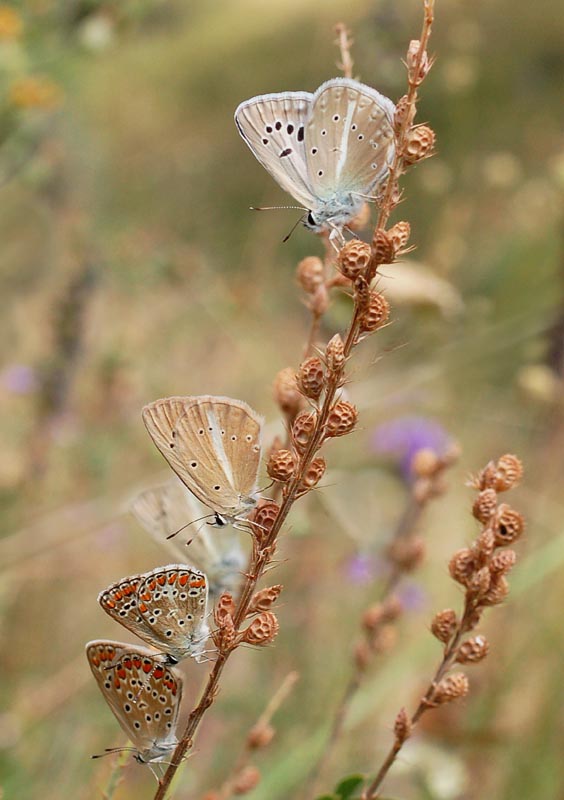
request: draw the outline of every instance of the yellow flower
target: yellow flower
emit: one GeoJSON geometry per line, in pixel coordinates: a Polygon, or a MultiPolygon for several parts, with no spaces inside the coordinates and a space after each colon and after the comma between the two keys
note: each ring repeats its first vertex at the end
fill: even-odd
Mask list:
{"type": "Polygon", "coordinates": [[[15,9],[7,5],[0,4],[0,40],[17,38],[20,34],[23,27],[23,23],[21,18],[15,9]]]}
{"type": "Polygon", "coordinates": [[[63,97],[62,89],[55,83],[48,78],[41,76],[29,76],[17,80],[12,84],[9,90],[9,99],[12,105],[22,109],[30,109],[34,108],[38,109],[51,110],[56,108],[62,103],[63,97]]]}

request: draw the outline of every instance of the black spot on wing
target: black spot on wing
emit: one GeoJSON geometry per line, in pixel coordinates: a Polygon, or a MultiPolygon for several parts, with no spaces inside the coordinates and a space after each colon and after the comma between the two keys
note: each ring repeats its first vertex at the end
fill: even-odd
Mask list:
{"type": "Polygon", "coordinates": [[[293,152],[292,149],[293,148],[287,148],[280,152],[279,157],[282,158],[288,156],[293,152]]]}

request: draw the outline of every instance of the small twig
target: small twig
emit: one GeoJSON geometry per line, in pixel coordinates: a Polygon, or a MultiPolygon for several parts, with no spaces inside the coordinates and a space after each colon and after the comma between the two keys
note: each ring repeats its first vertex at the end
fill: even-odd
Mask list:
{"type": "Polygon", "coordinates": [[[338,37],[335,43],[339,46],[341,57],[341,62],[336,64],[343,73],[346,78],[353,78],[353,69],[354,63],[349,52],[354,41],[350,37],[350,32],[343,23],[338,23],[335,27],[335,31],[338,37]]]}

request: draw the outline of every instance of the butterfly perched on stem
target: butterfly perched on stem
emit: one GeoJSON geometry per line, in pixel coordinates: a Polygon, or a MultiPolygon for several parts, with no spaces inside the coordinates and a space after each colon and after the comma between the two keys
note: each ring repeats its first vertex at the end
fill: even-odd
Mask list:
{"type": "Polygon", "coordinates": [[[306,92],[284,92],[257,96],[240,104],[235,112],[235,121],[241,135],[255,156],[284,190],[291,194],[305,209],[304,226],[315,232],[330,231],[333,236],[341,234],[342,230],[359,212],[367,199],[375,199],[374,194],[386,179],[395,151],[393,123],[395,107],[393,102],[372,88],[349,78],[336,78],[323,83],[314,94],[306,92]]]}

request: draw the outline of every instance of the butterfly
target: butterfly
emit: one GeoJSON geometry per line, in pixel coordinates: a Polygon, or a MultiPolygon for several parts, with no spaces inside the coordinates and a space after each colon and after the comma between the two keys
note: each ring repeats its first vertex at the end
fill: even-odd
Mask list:
{"type": "Polygon", "coordinates": [[[257,159],[283,188],[301,204],[308,213],[304,221],[305,227],[317,233],[329,230],[335,235],[359,213],[366,199],[374,199],[373,194],[386,178],[395,153],[393,122],[395,110],[394,103],[374,89],[349,78],[335,78],[322,84],[314,94],[306,92],[286,92],[261,95],[241,103],[235,111],[235,121],[241,135],[257,159]]]}
{"type": "MultiPolygon", "coordinates": [[[[203,507],[176,476],[164,484],[147,489],[137,495],[131,503],[130,507],[132,512],[141,525],[160,543],[165,543],[177,560],[183,560],[186,555],[184,546],[180,547],[172,537],[194,520],[202,517],[203,507]]],[[[203,529],[193,539],[190,546],[190,562],[205,573],[208,580],[210,597],[218,598],[224,590],[237,594],[245,561],[238,534],[234,530],[224,531],[220,537],[212,535],[211,531],[203,529]]]]}
{"type": "Polygon", "coordinates": [[[215,526],[235,524],[249,514],[256,504],[256,485],[261,453],[262,419],[245,402],[225,397],[198,396],[194,397],[174,397],[158,400],[144,407],[142,414],[145,425],[153,441],[176,474],[197,499],[213,511],[215,526]]]}
{"type": "Polygon", "coordinates": [[[148,649],[129,644],[103,640],[95,640],[86,644],[86,655],[90,668],[105,699],[121,727],[132,742],[136,760],[140,763],[161,762],[178,744],[175,733],[182,693],[182,679],[179,674],[162,663],[148,649]]]}
{"type": "Polygon", "coordinates": [[[206,577],[203,573],[188,566],[177,564],[171,564],[143,574],[124,578],[109,586],[98,595],[98,602],[110,617],[151,645],[164,652],[166,664],[175,664],[190,656],[200,661],[209,632],[206,621],[208,592],[206,577]]]}

